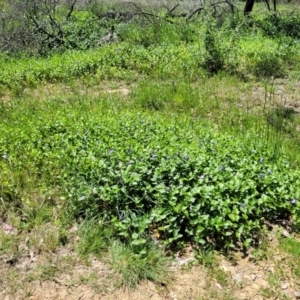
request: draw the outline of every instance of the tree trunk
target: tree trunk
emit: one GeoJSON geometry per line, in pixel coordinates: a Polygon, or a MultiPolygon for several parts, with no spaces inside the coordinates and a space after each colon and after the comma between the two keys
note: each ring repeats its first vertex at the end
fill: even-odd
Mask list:
{"type": "Polygon", "coordinates": [[[246,0],[246,2],[244,10],[244,16],[249,15],[252,11],[254,4],[255,0],[246,0]]]}
{"type": "Polygon", "coordinates": [[[274,13],[275,12],[277,11],[277,8],[276,5],[277,7],[276,3],[277,5],[276,0],[273,0],[274,13]]]}

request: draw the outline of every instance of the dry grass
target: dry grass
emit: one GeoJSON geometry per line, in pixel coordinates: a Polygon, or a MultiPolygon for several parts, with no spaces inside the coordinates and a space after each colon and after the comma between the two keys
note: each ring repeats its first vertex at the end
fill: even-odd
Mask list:
{"type": "Polygon", "coordinates": [[[0,299],[103,299],[110,300],[115,299],[130,300],[149,299],[153,300],[172,299],[184,300],[217,299],[221,300],[238,299],[293,299],[294,293],[298,291],[300,276],[300,272],[298,244],[299,236],[283,237],[281,228],[277,227],[267,233],[259,248],[250,250],[246,253],[234,252],[225,256],[219,253],[208,252],[200,254],[201,265],[195,258],[194,253],[191,249],[184,254],[180,253],[176,254],[170,271],[173,277],[172,282],[166,285],[156,285],[149,281],[144,281],[134,290],[117,287],[118,277],[108,263],[108,256],[104,255],[101,259],[92,256],[86,257],[80,257],[75,250],[79,241],[77,226],[73,226],[67,233],[69,243],[63,246],[57,244],[58,228],[53,224],[39,225],[31,230],[21,232],[8,229],[2,223],[0,236],[1,264],[0,299]]]}

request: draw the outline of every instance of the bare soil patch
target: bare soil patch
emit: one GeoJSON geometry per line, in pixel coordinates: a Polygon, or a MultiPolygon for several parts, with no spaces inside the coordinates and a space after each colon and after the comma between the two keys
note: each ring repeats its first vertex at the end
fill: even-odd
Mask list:
{"type": "MultiPolygon", "coordinates": [[[[246,255],[240,252],[234,252],[226,257],[219,253],[211,257],[207,266],[205,256],[203,260],[204,264],[199,264],[195,258],[194,253],[190,248],[183,256],[176,254],[170,269],[174,279],[168,286],[143,281],[136,289],[132,290],[116,286],[117,276],[110,267],[105,256],[100,259],[95,257],[83,258],[78,256],[76,249],[77,237],[73,227],[70,231],[71,236],[69,244],[49,250],[49,241],[45,240],[45,228],[38,230],[33,230],[25,234],[18,232],[11,226],[2,222],[0,234],[1,238],[0,249],[4,248],[5,240],[11,240],[11,247],[1,254],[0,267],[1,272],[0,287],[0,298],[5,300],[16,299],[62,299],[145,300],[172,300],[229,299],[251,300],[276,299],[294,299],[299,287],[299,283],[288,263],[291,258],[279,249],[280,227],[275,229],[267,235],[263,245],[257,249],[249,249],[246,255]],[[272,277],[278,279],[275,283],[271,281],[272,277]],[[37,241],[31,242],[34,237],[37,241]]],[[[57,228],[48,224],[47,235],[55,235],[57,228]]]]}

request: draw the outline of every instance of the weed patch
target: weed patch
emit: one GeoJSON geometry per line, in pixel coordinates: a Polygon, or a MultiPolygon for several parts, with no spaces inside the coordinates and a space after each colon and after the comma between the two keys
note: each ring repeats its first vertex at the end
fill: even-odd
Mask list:
{"type": "MultiPolygon", "coordinates": [[[[126,241],[130,241],[134,245],[145,245],[152,230],[158,230],[163,243],[169,246],[187,241],[192,241],[202,245],[213,245],[217,247],[232,247],[240,242],[247,246],[251,243],[265,221],[293,217],[296,227],[298,223],[299,176],[298,171],[291,169],[288,159],[282,155],[278,156],[267,148],[265,142],[257,143],[259,136],[250,133],[241,140],[229,135],[221,135],[206,128],[194,121],[181,120],[179,116],[174,115],[171,120],[160,114],[152,115],[134,112],[91,111],[83,118],[85,106],[79,106],[82,111],[53,111],[55,120],[36,109],[26,113],[15,123],[15,115],[12,111],[4,120],[4,127],[0,147],[2,151],[2,163],[15,172],[30,172],[32,180],[42,178],[46,186],[59,189],[60,202],[66,213],[72,218],[82,219],[96,218],[111,227],[113,232],[126,241]]],[[[4,204],[11,200],[7,196],[14,187],[8,186],[1,195],[4,204]]]]}
{"type": "MultiPolygon", "coordinates": [[[[282,222],[295,231],[299,230],[300,188],[298,138],[299,124],[296,82],[293,95],[285,103],[282,86],[292,78],[296,78],[299,61],[298,22],[293,16],[270,16],[247,18],[220,16],[218,20],[200,10],[186,21],[171,14],[175,9],[157,15],[140,13],[134,17],[129,13],[117,15],[112,4],[94,5],[87,10],[72,10],[66,15],[66,7],[60,6],[52,15],[53,19],[39,19],[55,36],[37,40],[48,32],[42,32],[24,53],[0,53],[0,83],[1,93],[0,116],[0,220],[3,229],[0,233],[0,253],[9,271],[2,283],[9,282],[7,292],[16,293],[13,268],[32,268],[26,279],[31,285],[38,280],[55,282],[63,272],[60,262],[75,264],[69,255],[60,260],[51,259],[70,243],[93,270],[89,273],[78,274],[77,282],[92,286],[97,293],[107,288],[106,281],[98,280],[102,273],[110,274],[118,287],[136,287],[140,281],[150,281],[167,286],[173,278],[169,271],[170,261],[166,253],[178,256],[188,247],[194,250],[208,278],[205,282],[209,297],[215,299],[234,299],[229,291],[235,287],[233,276],[221,267],[214,250],[246,250],[255,245],[252,255],[256,263],[269,259],[264,235],[266,226],[282,222]],[[98,43],[106,29],[112,26],[116,29],[118,43],[98,43]],[[99,89],[99,83],[104,79],[119,85],[125,81],[131,89],[99,89]],[[95,260],[88,261],[90,255],[99,259],[108,259],[112,272],[95,260]],[[47,253],[50,259],[34,264],[36,253],[47,253]],[[275,77],[284,77],[279,93],[275,89],[275,77]],[[53,24],[60,24],[63,35],[53,24]]],[[[284,238],[280,249],[285,252],[292,277],[299,278],[299,267],[294,258],[299,257],[298,242],[284,238]]],[[[277,267],[268,279],[272,288],[263,291],[265,297],[285,297],[279,289],[285,280],[284,269],[277,267]]],[[[26,286],[21,292],[29,296],[33,291],[26,286]]]]}

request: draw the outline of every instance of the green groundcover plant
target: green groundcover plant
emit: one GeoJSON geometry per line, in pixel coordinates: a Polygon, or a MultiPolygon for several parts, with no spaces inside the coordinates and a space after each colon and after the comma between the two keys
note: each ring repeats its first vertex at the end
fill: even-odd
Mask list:
{"type": "Polygon", "coordinates": [[[296,226],[299,224],[300,172],[293,169],[285,156],[273,153],[259,134],[248,133],[243,139],[215,132],[197,121],[188,120],[175,115],[170,118],[158,113],[114,112],[71,110],[54,111],[47,114],[33,106],[30,110],[21,114],[10,112],[1,124],[0,145],[0,160],[2,185],[0,191],[2,205],[18,198],[22,201],[22,196],[16,188],[29,173],[36,185],[57,190],[63,203],[63,212],[76,219],[96,218],[103,224],[110,227],[119,238],[137,246],[145,244],[154,231],[159,233],[159,238],[166,246],[181,245],[188,241],[201,245],[213,245],[217,247],[232,247],[238,244],[249,245],[257,236],[264,223],[286,219],[296,226]],[[18,179],[5,179],[9,172],[19,175],[18,179]]]}

